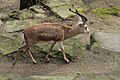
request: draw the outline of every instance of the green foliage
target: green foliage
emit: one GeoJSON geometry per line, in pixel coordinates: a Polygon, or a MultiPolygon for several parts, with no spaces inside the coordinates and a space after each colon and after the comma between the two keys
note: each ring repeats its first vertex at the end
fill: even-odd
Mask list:
{"type": "Polygon", "coordinates": [[[98,8],[91,11],[95,14],[102,15],[113,15],[118,16],[120,11],[120,8],[115,7],[111,7],[109,8],[98,8]]]}

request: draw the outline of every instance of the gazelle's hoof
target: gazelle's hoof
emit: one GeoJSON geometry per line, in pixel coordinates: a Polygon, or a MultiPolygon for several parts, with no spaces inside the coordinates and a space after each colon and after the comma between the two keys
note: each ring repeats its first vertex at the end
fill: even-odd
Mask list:
{"type": "Polygon", "coordinates": [[[36,59],[35,61],[34,59],[33,64],[37,64],[36,59]]]}
{"type": "Polygon", "coordinates": [[[14,60],[13,63],[14,66],[16,64],[16,60],[14,60]]]}
{"type": "Polygon", "coordinates": [[[69,60],[67,59],[64,60],[66,61],[64,62],[69,63],[69,60]]]}
{"type": "Polygon", "coordinates": [[[47,61],[45,62],[49,63],[50,60],[48,56],[45,57],[47,61]]]}
{"type": "Polygon", "coordinates": [[[48,58],[46,58],[47,61],[45,62],[49,63],[50,61],[50,59],[48,58]]]}

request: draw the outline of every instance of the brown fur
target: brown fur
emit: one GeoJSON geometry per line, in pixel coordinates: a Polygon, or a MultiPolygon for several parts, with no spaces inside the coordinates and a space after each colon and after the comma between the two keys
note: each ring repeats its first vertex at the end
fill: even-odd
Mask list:
{"type": "Polygon", "coordinates": [[[68,33],[64,31],[70,31],[68,30],[72,28],[71,27],[67,27],[63,25],[59,24],[54,23],[56,24],[48,23],[41,23],[43,24],[39,24],[28,28],[23,31],[25,39],[25,42],[30,45],[32,45],[38,42],[39,41],[60,41],[64,40],[64,37],[65,33],[68,33]]]}
{"type": "Polygon", "coordinates": [[[78,24],[74,26],[70,27],[69,27],[65,25],[54,23],[40,23],[42,24],[38,24],[30,27],[23,30],[25,42],[26,44],[18,49],[18,52],[17,52],[15,60],[13,64],[15,64],[15,62],[16,62],[19,55],[18,53],[22,50],[22,51],[26,51],[26,49],[29,54],[33,62],[36,63],[36,62],[32,55],[30,51],[30,47],[40,41],[54,41],[54,42],[51,46],[49,50],[49,52],[46,56],[46,58],[49,62],[49,56],[51,53],[52,48],[53,48],[56,43],[56,42],[60,42],[59,44],[62,51],[63,52],[64,60],[68,63],[69,61],[66,57],[64,50],[64,47],[62,41],[71,37],[73,37],[79,34],[84,32],[83,28],[83,24],[81,23],[78,24]]]}
{"type": "Polygon", "coordinates": [[[68,63],[69,61],[66,57],[64,50],[64,47],[62,42],[66,39],[71,38],[69,37],[73,37],[79,34],[84,32],[84,28],[83,25],[84,27],[83,22],[82,24],[81,22],[71,27],[57,23],[43,23],[32,26],[23,30],[25,42],[26,44],[24,46],[20,47],[17,53],[16,58],[13,64],[15,64],[15,62],[16,62],[19,55],[18,53],[22,50],[25,51],[27,50],[33,62],[36,63],[36,62],[32,55],[30,51],[30,47],[40,41],[54,41],[54,42],[51,46],[47,55],[46,54],[46,58],[49,62],[49,56],[51,53],[51,51],[54,46],[58,41],[60,46],[60,47],[63,53],[64,60],[68,63]]]}
{"type": "MultiPolygon", "coordinates": [[[[38,42],[39,41],[61,41],[66,39],[77,35],[81,33],[82,33],[83,30],[81,29],[83,28],[78,25],[72,26],[74,27],[69,27],[61,24],[53,23],[43,23],[41,24],[35,25],[26,29],[23,31],[26,43],[30,44],[31,45],[32,45],[38,42]]],[[[82,24],[81,25],[82,27],[82,24]]]]}

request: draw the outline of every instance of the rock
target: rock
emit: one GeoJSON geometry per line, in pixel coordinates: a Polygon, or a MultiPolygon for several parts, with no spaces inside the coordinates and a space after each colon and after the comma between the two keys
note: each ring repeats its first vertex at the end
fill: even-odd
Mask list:
{"type": "Polygon", "coordinates": [[[45,4],[51,8],[52,8],[64,5],[70,1],[68,0],[63,1],[61,0],[62,1],[54,0],[50,0],[43,3],[45,4]]]}
{"type": "MultiPolygon", "coordinates": [[[[22,46],[22,43],[24,39],[22,33],[21,34],[19,33],[12,34],[12,32],[11,34],[7,33],[3,34],[1,34],[0,37],[0,53],[2,53],[4,55],[11,53],[18,50],[19,47],[22,46]]],[[[15,31],[26,28],[34,24],[36,24],[41,20],[17,20],[13,21],[10,21],[6,22],[5,27],[4,28],[5,32],[11,32],[15,31]]]]}
{"type": "Polygon", "coordinates": [[[84,4],[82,0],[77,0],[73,1],[69,0],[63,0],[65,1],[61,0],[47,0],[42,2],[49,7],[50,7],[51,10],[59,16],[64,19],[65,19],[76,14],[71,13],[69,10],[69,8],[72,8],[72,5],[75,4],[75,8],[77,8],[81,6],[84,6],[84,4]]]}
{"type": "Polygon", "coordinates": [[[27,20],[20,20],[8,21],[6,22],[5,27],[6,32],[11,32],[16,31],[22,29],[24,29],[33,25],[36,24],[40,23],[42,21],[35,19],[37,20],[33,20],[29,19],[27,20]]]}
{"type": "Polygon", "coordinates": [[[0,33],[3,33],[4,32],[4,28],[3,30],[4,26],[4,24],[0,19],[0,33]]]}
{"type": "Polygon", "coordinates": [[[120,0],[113,0],[115,1],[107,0],[91,0],[87,1],[89,0],[84,0],[84,2],[90,6],[91,6],[92,9],[99,8],[107,8],[111,6],[114,6],[120,8],[120,4],[119,6],[120,0]]]}
{"type": "Polygon", "coordinates": [[[20,0],[0,0],[0,12],[8,13],[14,11],[18,11],[20,6],[20,0]]]}
{"type": "Polygon", "coordinates": [[[91,35],[90,42],[91,48],[102,48],[113,51],[117,51],[120,52],[120,34],[115,33],[117,34],[113,33],[106,33],[100,32],[96,32],[92,34],[91,35]]]}
{"type": "Polygon", "coordinates": [[[85,74],[87,75],[83,74],[85,75],[79,75],[74,78],[74,80],[111,80],[111,78],[109,76],[100,74],[96,75],[98,74],[85,74]]]}
{"type": "Polygon", "coordinates": [[[4,26],[4,24],[0,19],[0,28],[1,28],[3,24],[4,26]]]}
{"type": "Polygon", "coordinates": [[[69,10],[70,7],[65,5],[64,6],[60,6],[52,9],[52,10],[55,14],[56,12],[58,16],[59,15],[61,18],[65,19],[76,14],[71,13],[69,10]]]}
{"type": "Polygon", "coordinates": [[[18,38],[13,37],[15,38],[10,38],[10,35],[3,34],[5,35],[0,35],[0,53],[4,55],[11,53],[18,50],[18,49],[21,45],[22,43],[22,39],[18,38]]]}
{"type": "Polygon", "coordinates": [[[15,11],[9,14],[10,18],[9,20],[17,20],[15,19],[20,20],[24,20],[30,19],[34,19],[38,18],[36,19],[40,18],[44,17],[43,18],[47,17],[46,13],[43,9],[38,6],[35,5],[35,6],[30,7],[30,9],[24,9],[19,11],[15,11]]]}
{"type": "Polygon", "coordinates": [[[33,14],[33,18],[37,19],[46,18],[47,18],[46,12],[41,8],[39,7],[41,6],[35,5],[29,8],[29,9],[37,13],[33,14]]]}
{"type": "Polygon", "coordinates": [[[47,15],[45,14],[36,13],[38,14],[33,14],[33,16],[36,20],[37,19],[47,18],[47,15]]]}
{"type": "Polygon", "coordinates": [[[18,16],[18,17],[20,20],[31,19],[33,18],[33,14],[37,13],[28,9],[24,9],[22,10],[21,10],[18,16]]]}
{"type": "Polygon", "coordinates": [[[41,8],[39,7],[41,6],[35,5],[33,7],[32,5],[29,9],[34,11],[38,13],[45,13],[45,11],[41,8]]]}
{"type": "Polygon", "coordinates": [[[6,75],[1,75],[0,78],[0,80],[22,80],[22,79],[19,75],[15,74],[4,74],[6,75]]]}
{"type": "Polygon", "coordinates": [[[5,13],[0,13],[0,19],[3,20],[7,20],[9,17],[9,15],[5,13]]]}
{"type": "Polygon", "coordinates": [[[120,17],[120,10],[118,13],[118,17],[120,17]]]}
{"type": "Polygon", "coordinates": [[[41,6],[36,5],[29,8],[29,9],[38,13],[33,14],[33,16],[36,20],[37,19],[47,18],[46,12],[41,8],[39,7],[41,6]]]}
{"type": "Polygon", "coordinates": [[[32,76],[22,78],[22,77],[17,74],[4,74],[6,75],[1,75],[0,78],[0,80],[119,80],[120,79],[119,76],[115,75],[109,75],[105,74],[107,75],[101,74],[79,74],[75,76],[76,75],[73,75],[69,76],[71,75],[63,76],[41,76],[33,75],[35,76],[30,75],[32,76]]]}
{"type": "MultiPolygon", "coordinates": [[[[64,42],[65,48],[65,50],[66,54],[70,54],[67,56],[71,56],[70,57],[70,58],[76,55],[77,54],[81,54],[84,49],[85,51],[85,47],[84,44],[77,39],[73,38],[71,38],[69,39],[64,42]]],[[[69,57],[68,57],[68,58],[69,58],[69,57]]]]}
{"type": "MultiPolygon", "coordinates": [[[[64,40],[64,44],[65,50],[64,50],[66,54],[67,58],[71,59],[75,57],[73,56],[76,56],[76,54],[81,54],[84,49],[85,51],[85,48],[83,44],[84,43],[81,43],[78,39],[72,38],[70,39],[69,39],[65,41],[64,40]]],[[[58,44],[56,44],[53,49],[52,52],[52,56],[54,57],[63,58],[63,57],[62,53],[58,44]]],[[[50,47],[51,43],[49,42],[47,43],[42,43],[44,44],[40,43],[36,44],[36,46],[37,46],[41,49],[38,49],[47,53],[50,47]]]]}
{"type": "Polygon", "coordinates": [[[70,7],[72,7],[73,4],[75,7],[85,6],[84,5],[84,4],[82,0],[73,0],[75,1],[67,0],[48,0],[50,1],[47,0],[42,2],[51,8],[51,9],[57,7],[67,5],[70,7]],[[74,5],[74,4],[75,4],[76,5],[74,5]]]}
{"type": "Polygon", "coordinates": [[[71,76],[31,76],[27,79],[25,80],[73,80],[75,78],[71,76]]]}
{"type": "Polygon", "coordinates": [[[120,79],[120,75],[116,74],[111,75],[110,73],[109,77],[114,80],[119,80],[120,79]]]}

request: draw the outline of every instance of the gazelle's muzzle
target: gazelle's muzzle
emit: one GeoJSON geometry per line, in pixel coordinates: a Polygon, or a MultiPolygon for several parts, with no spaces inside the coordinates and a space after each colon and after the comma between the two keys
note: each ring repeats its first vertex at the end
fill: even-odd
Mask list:
{"type": "Polygon", "coordinates": [[[88,35],[90,32],[89,28],[87,26],[87,30],[86,31],[88,35]]]}
{"type": "Polygon", "coordinates": [[[88,25],[84,25],[85,31],[88,35],[90,31],[88,27],[86,26],[88,25]]]}

